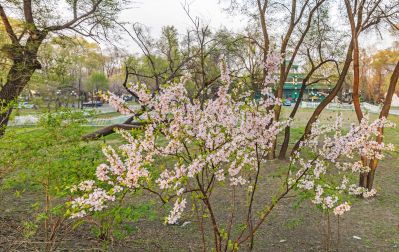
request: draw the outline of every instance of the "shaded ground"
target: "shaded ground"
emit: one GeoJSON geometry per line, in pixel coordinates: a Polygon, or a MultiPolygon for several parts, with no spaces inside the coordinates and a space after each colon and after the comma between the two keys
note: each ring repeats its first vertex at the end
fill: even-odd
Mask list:
{"type": "MultiPolygon", "coordinates": [[[[332,241],[332,251],[399,251],[399,154],[397,150],[380,163],[376,176],[375,184],[378,191],[377,197],[372,199],[355,201],[351,211],[343,216],[340,220],[340,241],[337,245],[337,221],[336,217],[331,217],[332,241]]],[[[137,230],[122,240],[103,242],[95,238],[88,226],[81,226],[69,234],[64,234],[64,238],[58,247],[58,251],[201,251],[201,241],[196,222],[186,214],[181,222],[190,221],[186,226],[165,226],[162,219],[166,214],[158,203],[156,208],[160,210],[157,218],[152,220],[142,220],[129,224],[137,230]]],[[[327,219],[311,204],[305,201],[295,208],[297,198],[293,196],[282,200],[256,235],[255,251],[326,251],[326,235],[327,219]]],[[[34,192],[25,192],[19,197],[15,197],[15,192],[9,191],[0,191],[0,251],[42,251],[43,245],[40,230],[38,234],[29,239],[24,236],[24,221],[31,219],[32,210],[31,205],[41,196],[34,192]]],[[[268,182],[260,185],[258,197],[267,201],[278,184],[278,179],[267,178],[268,182]]],[[[219,191],[213,195],[219,217],[225,217],[225,208],[228,202],[227,192],[219,191]]],[[[387,131],[387,140],[399,145],[399,129],[392,129],[387,131]]],[[[265,170],[273,172],[281,165],[280,161],[271,161],[265,170]]],[[[304,111],[296,123],[301,126],[302,121],[306,122],[306,116],[311,113],[304,111]]],[[[348,122],[353,121],[352,113],[348,112],[345,118],[348,122]]],[[[130,203],[139,202],[143,198],[131,198],[130,203]]],[[[296,130],[293,135],[298,137],[301,130],[296,130]]],[[[329,115],[322,119],[326,121],[331,120],[329,115]]],[[[397,123],[399,118],[393,118],[397,123]]],[[[115,137],[110,139],[115,142],[115,137]]]]}

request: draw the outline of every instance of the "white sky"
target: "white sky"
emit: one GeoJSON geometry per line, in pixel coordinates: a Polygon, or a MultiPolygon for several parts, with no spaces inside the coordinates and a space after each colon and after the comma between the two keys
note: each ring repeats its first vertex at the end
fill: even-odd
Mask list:
{"type": "MultiPolygon", "coordinates": [[[[150,28],[151,33],[154,38],[159,36],[163,26],[172,25],[176,27],[179,33],[184,33],[188,27],[192,25],[183,8],[184,0],[136,0],[132,8],[126,10],[120,15],[121,20],[133,23],[136,22],[143,24],[150,28]]],[[[224,11],[222,7],[226,7],[226,3],[219,3],[219,0],[186,0],[190,7],[190,13],[192,17],[199,17],[204,22],[210,25],[210,27],[215,29],[225,27],[230,30],[237,31],[245,27],[247,18],[241,15],[237,15],[233,17],[224,11]]],[[[137,46],[134,46],[133,52],[139,52],[137,46]]]]}
{"type": "MultiPolygon", "coordinates": [[[[185,32],[187,28],[191,26],[191,22],[184,11],[182,6],[186,0],[135,0],[130,9],[124,10],[120,16],[121,20],[133,23],[136,22],[143,24],[150,28],[151,34],[154,38],[158,37],[163,26],[172,25],[176,27],[179,33],[185,32]]],[[[228,0],[187,0],[190,6],[190,12],[193,17],[198,17],[203,21],[210,25],[210,27],[215,29],[225,27],[230,30],[238,31],[244,28],[247,23],[248,18],[242,15],[235,14],[234,16],[228,14],[222,9],[228,5],[228,0]]],[[[381,49],[391,46],[394,38],[385,33],[382,41],[373,33],[369,33],[362,38],[363,46],[381,49]]],[[[130,52],[139,53],[139,48],[133,43],[131,39],[127,38],[119,43],[130,52]]],[[[333,12],[338,10],[332,10],[333,12]]]]}
{"type": "MultiPolygon", "coordinates": [[[[121,19],[135,22],[139,22],[153,28],[154,32],[158,33],[163,25],[172,25],[176,26],[178,30],[185,30],[191,23],[183,9],[184,0],[135,0],[137,1],[133,4],[135,7],[125,11],[121,16],[121,19]]],[[[190,12],[194,17],[197,16],[208,23],[213,27],[217,28],[221,26],[225,26],[229,28],[242,27],[245,22],[241,22],[245,17],[242,16],[233,18],[223,11],[222,7],[227,5],[225,4],[219,4],[219,0],[189,0],[190,12]]]]}

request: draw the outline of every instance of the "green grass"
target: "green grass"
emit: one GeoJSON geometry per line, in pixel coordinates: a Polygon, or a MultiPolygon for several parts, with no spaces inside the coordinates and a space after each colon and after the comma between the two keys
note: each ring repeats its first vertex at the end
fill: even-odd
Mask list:
{"type": "MultiPolygon", "coordinates": [[[[24,177],[16,177],[19,184],[13,183],[15,191],[0,191],[0,208],[0,228],[2,217],[9,216],[13,221],[30,217],[30,204],[43,197],[35,191],[27,191],[28,185],[21,182],[30,180],[29,173],[24,172],[27,168],[40,170],[44,165],[53,164],[55,175],[66,176],[71,176],[70,181],[62,181],[71,183],[77,181],[76,177],[87,178],[94,175],[96,165],[104,160],[101,149],[104,144],[118,145],[123,141],[116,133],[95,141],[88,142],[78,141],[80,148],[72,149],[75,144],[52,141],[48,141],[48,145],[41,145],[36,141],[42,141],[46,136],[50,136],[48,130],[42,127],[34,126],[30,127],[11,127],[6,130],[16,138],[11,139],[15,146],[0,140],[0,154],[2,158],[13,155],[21,160],[13,163],[0,163],[0,186],[7,179],[14,177],[20,172],[28,174],[24,177]],[[9,168],[4,164],[12,164],[9,168]],[[74,154],[75,149],[80,152],[74,154]],[[15,193],[20,196],[14,198],[15,193]],[[61,172],[68,169],[67,173],[61,172]],[[46,154],[43,159],[42,153],[46,154]]],[[[387,153],[387,158],[380,163],[377,171],[375,184],[378,191],[378,197],[370,200],[355,200],[352,210],[342,219],[341,248],[348,251],[369,249],[375,251],[395,251],[392,246],[399,245],[399,235],[397,227],[399,223],[399,188],[398,184],[399,172],[399,152],[397,147],[395,152],[387,153]],[[353,234],[362,237],[361,241],[353,240],[353,234]]],[[[323,238],[319,226],[324,220],[311,204],[305,202],[294,208],[295,198],[286,200],[278,206],[276,211],[259,231],[255,248],[260,251],[265,248],[276,251],[299,251],[307,249],[316,251],[320,251],[320,242],[323,238]],[[278,242],[283,239],[288,241],[282,243],[278,242]]],[[[176,251],[189,244],[191,250],[198,250],[200,238],[194,222],[183,228],[176,226],[164,226],[161,219],[142,220],[138,225],[136,230],[123,245],[119,250],[154,251],[176,251]]],[[[291,146],[297,141],[303,132],[303,128],[313,111],[309,109],[299,111],[293,123],[290,142],[291,146]]],[[[76,237],[71,240],[69,244],[71,249],[95,247],[100,245],[83,237],[91,237],[83,230],[79,230],[76,237]]],[[[385,141],[399,145],[399,129],[385,130],[385,141]]],[[[322,113],[320,120],[325,123],[334,121],[339,112],[327,110],[322,113]]],[[[223,214],[226,201],[226,194],[215,192],[215,197],[220,203],[218,210],[223,214]]],[[[343,116],[346,126],[357,121],[353,111],[344,111],[343,116]]],[[[87,126],[76,131],[71,130],[70,134],[79,134],[75,138],[100,128],[87,126]]],[[[142,195],[128,199],[133,205],[144,202],[149,197],[142,195]]],[[[269,184],[263,186],[264,194],[268,194],[273,188],[270,176],[265,179],[269,184]]],[[[120,115],[115,112],[96,116],[107,118],[120,115]]],[[[399,125],[399,116],[390,116],[389,119],[399,125]]],[[[271,167],[276,171],[269,174],[278,178],[279,170],[275,167],[271,167]]],[[[277,161],[268,163],[272,166],[285,165],[277,161]]],[[[287,116],[290,108],[283,108],[283,117],[287,116]]],[[[371,119],[375,119],[378,115],[370,114],[371,119]]],[[[160,204],[158,209],[163,209],[160,204]]],[[[118,246],[113,250],[118,251],[118,246]]]]}

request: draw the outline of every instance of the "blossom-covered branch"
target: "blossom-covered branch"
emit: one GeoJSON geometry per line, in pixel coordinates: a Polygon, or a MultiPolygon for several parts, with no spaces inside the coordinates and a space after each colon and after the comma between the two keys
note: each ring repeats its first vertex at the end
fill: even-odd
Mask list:
{"type": "MultiPolygon", "coordinates": [[[[165,223],[177,224],[191,202],[202,207],[203,214],[199,216],[198,224],[204,222],[204,216],[208,216],[213,231],[215,251],[235,250],[243,243],[249,240],[253,242],[254,234],[265,220],[274,207],[293,189],[310,192],[312,196],[312,202],[327,211],[332,211],[339,216],[351,209],[346,195],[355,194],[370,196],[376,193],[350,184],[346,173],[359,173],[365,169],[360,162],[354,161],[358,155],[381,159],[385,150],[392,150],[393,146],[375,142],[373,138],[378,132],[379,127],[394,126],[383,118],[370,124],[366,119],[358,126],[352,126],[348,133],[343,133],[340,117],[333,125],[322,125],[318,122],[313,126],[311,134],[292,158],[290,168],[283,183],[285,189],[274,197],[270,204],[258,202],[263,208],[254,209],[254,202],[258,201],[255,193],[259,188],[258,184],[267,171],[266,159],[278,135],[291,121],[275,121],[272,107],[280,104],[279,100],[274,99],[270,88],[265,87],[262,91],[263,96],[258,100],[253,100],[253,94],[249,91],[234,97],[228,92],[235,80],[230,78],[227,67],[221,63],[222,82],[214,99],[205,101],[193,100],[188,97],[187,84],[190,80],[190,76],[184,76],[180,82],[161,86],[158,93],[153,94],[145,90],[142,84],[131,84],[129,89],[137,95],[140,105],[147,107],[141,116],[149,122],[143,130],[132,134],[124,129],[117,132],[127,141],[117,149],[110,146],[105,147],[103,151],[109,163],[99,165],[96,172],[97,182],[87,180],[76,187],[82,194],[71,202],[71,217],[81,217],[103,209],[121,195],[128,191],[135,191],[140,188],[155,194],[163,203],[170,202],[175,198],[172,209],[165,219],[165,223]],[[248,202],[244,225],[239,234],[234,237],[234,225],[241,225],[235,219],[239,219],[233,210],[229,221],[218,219],[212,197],[214,191],[222,188],[232,189],[232,204],[241,197],[247,198],[248,202]],[[261,215],[252,215],[256,210],[261,215]]],[[[127,112],[121,102],[111,95],[108,99],[123,112],[127,112]]]]}

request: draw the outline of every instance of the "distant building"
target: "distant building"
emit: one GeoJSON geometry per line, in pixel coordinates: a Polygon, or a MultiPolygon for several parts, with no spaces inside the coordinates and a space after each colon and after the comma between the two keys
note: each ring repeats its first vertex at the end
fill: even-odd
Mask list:
{"type": "MultiPolygon", "coordinates": [[[[291,68],[291,72],[289,73],[286,81],[283,88],[283,98],[294,102],[298,99],[301,87],[302,87],[302,82],[306,75],[307,74],[299,72],[299,66],[294,64],[291,68]]],[[[303,99],[305,101],[320,101],[324,99],[329,93],[333,86],[326,81],[314,83],[306,87],[303,99]]]]}

